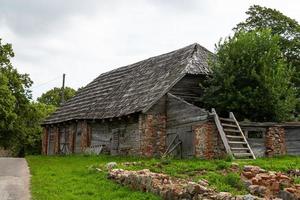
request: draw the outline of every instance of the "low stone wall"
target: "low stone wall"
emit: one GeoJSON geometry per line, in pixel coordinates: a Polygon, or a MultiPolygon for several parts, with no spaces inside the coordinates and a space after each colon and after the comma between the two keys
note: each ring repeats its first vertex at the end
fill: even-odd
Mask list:
{"type": "Polygon", "coordinates": [[[285,129],[282,127],[269,127],[266,132],[265,138],[266,154],[267,157],[270,157],[278,155],[286,155],[287,149],[286,151],[285,133],[285,129]]]}
{"type": "Polygon", "coordinates": [[[215,123],[211,121],[210,121],[205,122],[205,123],[193,126],[195,150],[195,156],[199,158],[211,159],[216,158],[220,158],[225,156],[225,148],[223,144],[220,136],[216,127],[215,123]]]}
{"type": "MultiPolygon", "coordinates": [[[[198,183],[194,182],[190,182],[186,180],[182,179],[177,179],[164,174],[155,173],[151,172],[147,169],[142,170],[138,171],[129,171],[121,169],[112,169],[109,173],[109,178],[115,181],[120,184],[128,186],[133,189],[138,190],[145,192],[150,192],[160,196],[163,200],[199,200],[203,199],[212,200],[241,200],[245,199],[245,196],[233,196],[229,193],[225,192],[221,192],[219,193],[212,189],[207,188],[208,182],[204,180],[200,180],[198,183]]],[[[250,195],[250,199],[253,200],[258,199],[255,197],[250,195]]]]}
{"type": "Polygon", "coordinates": [[[282,173],[278,172],[269,172],[260,168],[256,166],[245,166],[242,173],[242,177],[248,189],[251,194],[260,196],[266,199],[273,199],[278,197],[287,200],[295,200],[300,199],[300,184],[293,184],[293,180],[288,176],[282,173]]]}

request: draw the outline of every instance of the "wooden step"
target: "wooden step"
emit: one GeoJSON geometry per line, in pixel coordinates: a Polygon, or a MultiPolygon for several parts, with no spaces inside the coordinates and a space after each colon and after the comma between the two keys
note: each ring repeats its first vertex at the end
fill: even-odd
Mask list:
{"type": "Polygon", "coordinates": [[[237,124],[230,124],[222,123],[222,126],[235,128],[239,128],[235,125],[237,124]]]}
{"type": "Polygon", "coordinates": [[[252,157],[252,154],[250,153],[233,153],[234,156],[239,157],[252,157]]]}
{"type": "Polygon", "coordinates": [[[227,138],[239,139],[243,139],[243,137],[241,136],[230,135],[226,135],[227,138]]]}
{"type": "Polygon", "coordinates": [[[234,123],[236,122],[232,119],[228,118],[223,118],[219,117],[219,118],[221,121],[234,122],[234,123]]]}
{"type": "Polygon", "coordinates": [[[245,150],[249,151],[249,149],[248,148],[244,148],[240,147],[241,148],[235,147],[234,147],[230,149],[234,151],[237,150],[245,150]]]}
{"type": "Polygon", "coordinates": [[[223,128],[224,132],[229,132],[240,133],[240,131],[239,130],[231,129],[224,129],[223,128]]]}
{"type": "Polygon", "coordinates": [[[228,141],[229,144],[248,144],[246,142],[242,141],[228,141]]]}

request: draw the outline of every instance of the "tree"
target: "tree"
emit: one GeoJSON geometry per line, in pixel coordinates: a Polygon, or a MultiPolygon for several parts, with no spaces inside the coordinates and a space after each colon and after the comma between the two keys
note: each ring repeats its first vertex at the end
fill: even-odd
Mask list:
{"type": "Polygon", "coordinates": [[[203,100],[207,107],[214,107],[222,114],[228,114],[228,111],[235,112],[239,120],[249,119],[253,121],[281,121],[289,119],[296,102],[295,90],[290,80],[292,76],[293,71],[288,67],[280,49],[280,36],[272,34],[270,30],[262,30],[260,31],[244,32],[242,31],[222,41],[220,41],[216,49],[216,61],[212,62],[213,76],[204,84],[205,88],[203,100]]]}
{"type": "Polygon", "coordinates": [[[27,113],[28,113],[26,117],[26,129],[24,129],[25,134],[24,135],[24,142],[22,145],[24,146],[24,150],[26,154],[40,154],[42,145],[41,143],[42,137],[42,129],[41,124],[46,117],[47,117],[56,110],[56,107],[52,105],[47,105],[42,103],[36,102],[31,102],[29,109],[27,113]]]}
{"type": "Polygon", "coordinates": [[[234,29],[237,32],[244,31],[248,32],[251,31],[255,31],[265,29],[270,29],[272,34],[279,36],[279,42],[278,44],[286,59],[289,65],[295,68],[295,72],[293,76],[292,81],[295,85],[297,89],[298,104],[296,110],[296,115],[300,115],[300,27],[299,23],[295,20],[281,13],[280,11],[274,9],[258,6],[260,5],[252,5],[246,13],[249,17],[245,21],[238,24],[234,29]]]}
{"type": "MultiPolygon", "coordinates": [[[[42,94],[41,97],[37,98],[37,101],[41,103],[43,103],[49,105],[53,105],[57,107],[61,104],[62,90],[62,88],[60,88],[56,87],[42,94]]],[[[66,87],[64,90],[64,98],[66,101],[73,97],[76,93],[76,90],[72,89],[74,88],[66,87]]]]}
{"type": "Polygon", "coordinates": [[[19,140],[17,139],[23,138],[23,134],[24,124],[24,116],[26,116],[28,108],[30,104],[31,92],[28,88],[31,86],[32,82],[28,74],[20,74],[12,65],[10,61],[11,58],[15,56],[11,44],[2,44],[0,38],[0,103],[1,101],[0,108],[0,145],[6,148],[13,145],[17,144],[19,140]]]}

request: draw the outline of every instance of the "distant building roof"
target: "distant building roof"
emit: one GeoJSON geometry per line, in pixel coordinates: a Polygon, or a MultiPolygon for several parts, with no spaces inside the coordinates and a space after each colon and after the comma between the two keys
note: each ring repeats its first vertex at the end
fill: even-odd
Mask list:
{"type": "Polygon", "coordinates": [[[104,73],[99,76],[81,90],[72,98],[59,108],[50,116],[45,120],[43,124],[47,124],[58,123],[71,120],[82,119],[100,119],[118,117],[138,112],[145,112],[173,87],[177,82],[187,74],[206,74],[210,73],[207,60],[214,55],[205,48],[197,44],[193,44],[186,47],[161,55],[157,56],[126,66],[104,73]]]}

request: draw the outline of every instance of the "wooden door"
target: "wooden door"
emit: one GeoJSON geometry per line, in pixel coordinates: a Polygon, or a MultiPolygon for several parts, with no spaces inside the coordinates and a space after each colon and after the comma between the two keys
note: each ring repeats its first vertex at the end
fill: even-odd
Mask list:
{"type": "Polygon", "coordinates": [[[48,140],[48,147],[47,154],[49,155],[53,155],[54,153],[54,133],[53,128],[51,128],[49,129],[48,140]]]}
{"type": "Polygon", "coordinates": [[[111,155],[118,155],[119,151],[119,133],[120,133],[118,129],[114,129],[112,130],[112,134],[111,149],[111,155]]]}
{"type": "Polygon", "coordinates": [[[81,151],[81,132],[82,134],[81,126],[77,125],[76,131],[75,134],[75,145],[74,152],[76,153],[80,153],[81,151]]]}

